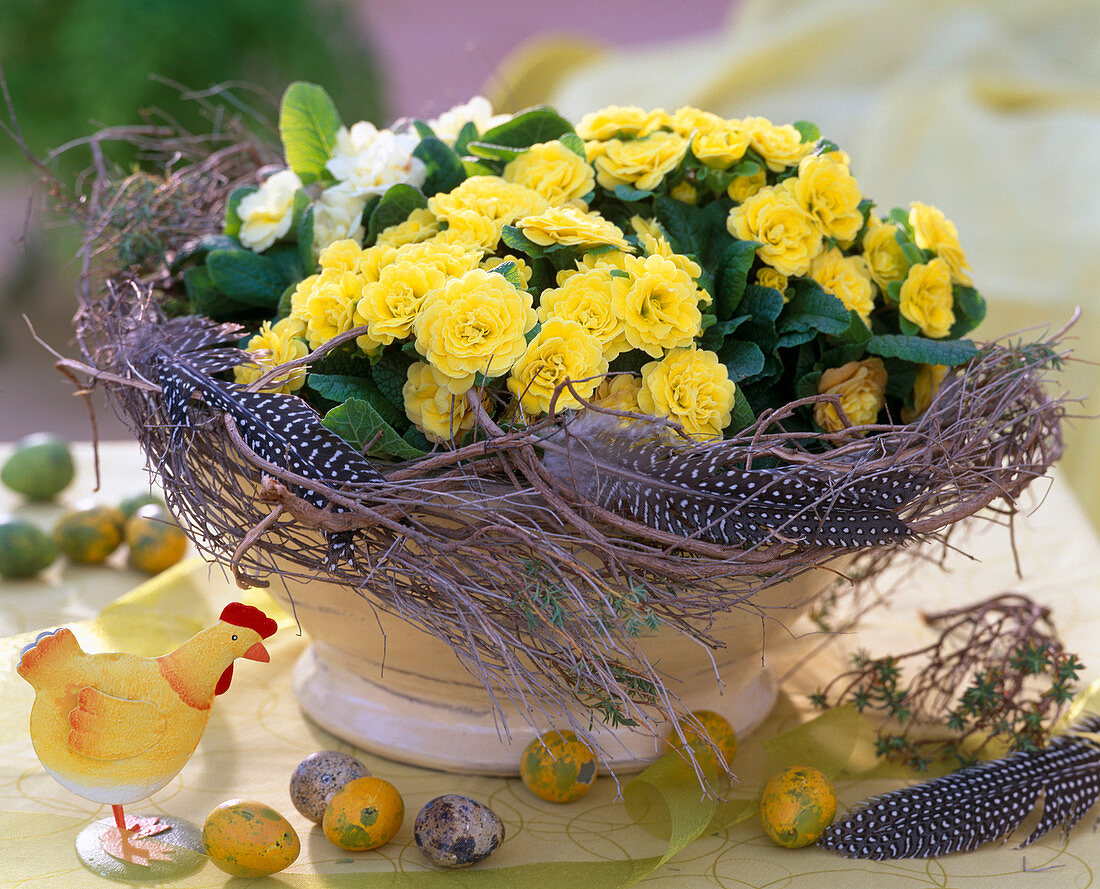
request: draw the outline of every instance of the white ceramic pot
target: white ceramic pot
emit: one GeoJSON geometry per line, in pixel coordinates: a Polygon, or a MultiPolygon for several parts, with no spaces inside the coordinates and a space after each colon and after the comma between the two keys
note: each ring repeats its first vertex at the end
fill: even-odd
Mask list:
{"type": "MultiPolygon", "coordinates": [[[[292,680],[302,708],[320,726],[354,745],[396,760],[454,772],[505,775],[517,775],[520,754],[539,729],[554,728],[537,714],[533,725],[500,693],[505,724],[501,724],[480,681],[468,672],[447,645],[398,618],[372,609],[353,590],[322,582],[299,582],[287,577],[287,586],[272,584],[274,595],[293,599],[293,610],[312,641],[296,665],[292,680]]],[[[709,632],[726,647],[710,651],[668,628],[642,637],[647,656],[669,678],[669,687],[690,710],[707,709],[723,714],[741,735],[765,718],[778,694],[773,676],[761,662],[763,640],[775,634],[776,626],[765,627],[765,621],[777,618],[787,626],[804,611],[820,588],[821,574],[808,571],[796,580],[770,588],[753,598],[754,606],[766,606],[768,618],[754,608],[738,608],[717,616],[709,632]]],[[[663,753],[661,741],[632,728],[599,728],[603,763],[621,774],[639,770],[663,753]]]]}

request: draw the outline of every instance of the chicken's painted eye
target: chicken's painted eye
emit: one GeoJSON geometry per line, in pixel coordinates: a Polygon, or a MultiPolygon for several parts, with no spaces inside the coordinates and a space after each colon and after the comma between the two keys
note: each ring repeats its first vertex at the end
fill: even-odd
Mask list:
{"type": "Polygon", "coordinates": [[[233,634],[231,638],[231,641],[236,641],[238,640],[238,636],[237,634],[233,634]]]}

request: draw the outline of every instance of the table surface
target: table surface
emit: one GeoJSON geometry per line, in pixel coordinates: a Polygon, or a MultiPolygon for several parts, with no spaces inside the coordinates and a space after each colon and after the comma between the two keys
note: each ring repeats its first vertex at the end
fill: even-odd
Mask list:
{"type": "MultiPolygon", "coordinates": [[[[486,886],[624,886],[642,872],[640,884],[683,887],[953,886],[976,887],[1089,887],[1100,864],[1100,835],[1081,825],[1064,841],[1056,832],[1023,851],[1004,845],[930,861],[866,862],[842,859],[819,849],[785,850],[769,844],[755,819],[700,838],[652,873],[617,863],[662,853],[667,845],[631,822],[613,780],[603,777],[582,801],[560,807],[534,798],[518,780],[454,775],[412,767],[353,750],[302,717],[290,687],[291,667],[308,642],[288,620],[271,642],[271,664],[239,663],[230,692],[218,700],[205,735],[191,761],[171,783],[133,811],[182,816],[200,824],[215,806],[233,797],[263,800],[285,814],[302,838],[302,855],[287,871],[247,885],[297,887],[332,886],[486,886]],[[371,853],[346,853],[329,844],[320,830],[295,812],[288,794],[288,779],[301,758],[319,749],[346,749],[399,788],[406,802],[406,820],[393,842],[371,853]],[[440,872],[426,866],[411,837],[414,814],[430,798],[455,791],[491,804],[505,822],[508,839],[490,860],[470,871],[440,872]]],[[[42,770],[31,747],[26,719],[34,693],[13,671],[18,652],[41,629],[70,624],[89,651],[135,646],[158,654],[213,620],[222,606],[242,594],[216,570],[192,561],[164,582],[164,577],[117,601],[147,578],[117,565],[80,569],[60,562],[35,580],[0,582],[0,684],[5,704],[0,722],[0,886],[79,887],[105,884],[80,866],[71,847],[77,830],[108,811],[67,792],[42,770]]],[[[780,675],[813,651],[816,655],[786,679],[779,707],[758,731],[743,741],[734,769],[749,788],[762,778],[761,741],[804,720],[806,695],[836,673],[856,646],[877,654],[909,650],[927,634],[918,617],[920,611],[955,606],[1012,589],[1050,606],[1067,646],[1086,664],[1086,682],[1100,676],[1100,544],[1066,486],[1056,478],[1037,483],[1015,525],[1015,558],[1008,529],[990,522],[978,522],[958,537],[942,571],[932,564],[891,568],[889,603],[872,612],[855,635],[828,643],[802,623],[769,648],[768,659],[780,675]]],[[[102,446],[103,487],[94,495],[89,446],[78,447],[79,477],[62,498],[68,504],[90,495],[110,503],[147,488],[139,451],[130,443],[102,446]]],[[[900,782],[878,778],[839,782],[841,809],[900,782]]],[[[0,512],[12,511],[48,527],[61,506],[31,506],[0,492],[0,512]]],[[[209,864],[173,887],[242,886],[209,864]]]]}

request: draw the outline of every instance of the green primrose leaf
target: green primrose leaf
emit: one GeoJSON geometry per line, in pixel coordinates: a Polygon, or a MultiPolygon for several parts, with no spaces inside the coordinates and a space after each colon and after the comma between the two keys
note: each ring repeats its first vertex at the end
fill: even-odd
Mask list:
{"type": "Polygon", "coordinates": [[[370,442],[374,442],[368,453],[373,456],[403,460],[414,459],[423,455],[424,451],[412,445],[387,423],[369,401],[359,398],[352,398],[327,412],[322,421],[324,425],[360,451],[370,442]]]}
{"type": "Polygon", "coordinates": [[[481,140],[467,142],[466,150],[470,154],[481,159],[509,162],[524,152],[526,148],[519,148],[491,143],[481,140]]]}
{"type": "Polygon", "coordinates": [[[523,234],[522,230],[515,226],[505,225],[502,231],[501,239],[507,246],[520,251],[533,258],[539,258],[568,249],[566,245],[556,244],[544,247],[532,241],[523,234]]]}
{"type": "Polygon", "coordinates": [[[424,162],[426,166],[426,179],[422,189],[424,194],[430,196],[440,192],[448,192],[466,179],[465,169],[461,160],[452,148],[437,138],[429,137],[422,140],[413,152],[413,156],[424,162]]]}
{"type": "Polygon", "coordinates": [[[756,248],[760,246],[756,242],[735,240],[727,246],[720,259],[716,278],[715,313],[721,319],[728,319],[737,311],[747,285],[749,272],[754,261],[756,248]]]}
{"type": "Polygon", "coordinates": [[[278,125],[287,164],[305,184],[331,177],[325,166],[332,155],[341,121],[334,103],[321,86],[299,80],[291,84],[284,93],[280,109],[278,125]]]}
{"type": "Polygon", "coordinates": [[[412,120],[412,125],[420,139],[431,138],[436,138],[436,135],[434,131],[426,121],[416,118],[412,120]]]}
{"type": "Polygon", "coordinates": [[[739,340],[727,340],[718,353],[719,360],[726,366],[729,378],[735,382],[757,375],[764,369],[765,363],[764,353],[756,343],[739,340]]]}
{"type": "Polygon", "coordinates": [[[934,340],[919,336],[891,335],[874,335],[867,341],[866,348],[867,352],[884,357],[897,358],[916,363],[938,364],[952,366],[963,364],[977,354],[977,349],[974,343],[968,340],[934,340]]]}
{"type": "Polygon", "coordinates": [[[823,289],[816,281],[806,278],[795,278],[790,283],[789,288],[792,292],[791,298],[783,310],[775,326],[779,333],[814,331],[833,335],[842,333],[848,328],[850,320],[849,311],[840,299],[823,289]]]}
{"type": "Polygon", "coordinates": [[[486,163],[471,158],[467,156],[462,158],[462,162],[465,174],[467,178],[480,175],[495,175],[499,174],[500,170],[486,163]]]}
{"type": "Polygon", "coordinates": [[[427,199],[419,190],[405,183],[398,183],[389,188],[375,206],[367,224],[367,243],[374,243],[380,233],[386,228],[406,221],[413,210],[426,208],[428,204],[427,199]]]}
{"type": "Polygon", "coordinates": [[[735,398],[731,415],[731,421],[725,432],[727,437],[737,433],[751,425],[756,418],[748,399],[738,385],[735,392],[735,398]]]}
{"type": "Polygon", "coordinates": [[[299,217],[296,230],[299,259],[303,270],[310,274],[316,269],[316,262],[313,256],[314,215],[312,206],[310,206],[299,217]]]}
{"type": "Polygon", "coordinates": [[[307,378],[307,385],[318,394],[331,401],[341,403],[353,398],[358,398],[370,402],[384,420],[390,425],[397,428],[404,428],[408,422],[403,410],[399,408],[386,397],[372,379],[358,376],[344,375],[327,375],[311,373],[307,378]]]}
{"type": "Polygon", "coordinates": [[[686,254],[702,255],[710,235],[709,219],[701,209],[675,200],[666,195],[657,195],[654,201],[654,208],[657,220],[665,231],[674,250],[679,253],[686,254]]]}
{"type": "Polygon", "coordinates": [[[614,189],[614,195],[620,200],[627,202],[635,202],[645,200],[653,196],[653,192],[649,190],[640,190],[624,184],[617,184],[614,189]]]}
{"type": "Polygon", "coordinates": [[[821,136],[820,131],[817,125],[809,121],[801,120],[793,123],[794,128],[799,131],[801,138],[801,142],[806,143],[816,142],[821,136]]]}
{"type": "Polygon", "coordinates": [[[383,349],[379,358],[370,369],[370,378],[385,398],[392,404],[399,406],[404,404],[403,388],[407,380],[408,369],[416,360],[412,355],[408,355],[399,349],[383,349]]]}
{"type": "Polygon", "coordinates": [[[508,260],[501,263],[490,269],[490,272],[499,274],[503,277],[518,290],[522,291],[526,289],[526,285],[518,269],[517,263],[513,260],[508,260]]]}
{"type": "Polygon", "coordinates": [[[525,149],[535,144],[552,141],[574,131],[570,122],[548,107],[542,106],[521,112],[505,122],[484,132],[480,141],[500,146],[525,149]]]}
{"type": "Polygon", "coordinates": [[[290,279],[273,259],[245,250],[214,250],[207,255],[205,264],[214,286],[228,297],[244,305],[274,309],[290,279]]]}
{"type": "Polygon", "coordinates": [[[961,337],[968,333],[980,324],[986,316],[986,304],[984,298],[974,288],[956,284],[953,289],[956,320],[949,332],[949,336],[953,339],[961,337]]]}
{"type": "Polygon", "coordinates": [[[463,124],[455,140],[454,151],[461,156],[466,154],[468,144],[478,138],[478,132],[477,127],[471,120],[463,124]]]}
{"type": "Polygon", "coordinates": [[[258,188],[254,186],[245,186],[236,189],[231,193],[227,201],[224,234],[233,238],[239,237],[242,221],[236,211],[242,199],[248,195],[256,192],[258,188]]]}
{"type": "Polygon", "coordinates": [[[571,131],[560,136],[559,141],[568,149],[582,158],[587,159],[587,156],[584,141],[576,133],[571,131]]]}
{"type": "Polygon", "coordinates": [[[226,250],[241,250],[241,245],[235,238],[222,234],[213,234],[200,237],[186,243],[177,251],[168,269],[174,274],[192,261],[201,262],[210,251],[219,249],[226,250]]]}

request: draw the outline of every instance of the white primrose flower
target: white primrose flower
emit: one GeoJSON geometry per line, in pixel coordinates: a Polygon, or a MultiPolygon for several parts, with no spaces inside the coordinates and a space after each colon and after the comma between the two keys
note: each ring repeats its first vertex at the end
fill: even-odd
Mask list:
{"type": "Polygon", "coordinates": [[[468,122],[473,122],[481,133],[510,119],[512,115],[504,114],[494,115],[488,98],[478,95],[473,97],[466,103],[455,106],[427,123],[442,141],[454,144],[463,126],[468,122]]]}
{"type": "Polygon", "coordinates": [[[351,183],[345,182],[326,189],[313,206],[313,248],[315,256],[325,247],[338,240],[351,239],[361,244],[365,233],[362,216],[367,199],[366,194],[360,194],[351,183]]]}
{"type": "Polygon", "coordinates": [[[293,217],[295,193],[303,186],[299,178],[292,170],[282,170],[269,177],[257,191],[243,198],[238,205],[237,212],[242,224],[238,237],[242,245],[258,253],[267,249],[277,240],[288,233],[293,217]]]}
{"type": "Polygon", "coordinates": [[[427,174],[424,163],[411,155],[421,139],[414,133],[395,133],[387,129],[379,130],[367,121],[360,121],[350,128],[342,127],[337,131],[335,151],[325,166],[338,181],[349,186],[359,195],[382,194],[395,184],[406,183],[415,186],[422,185],[427,174]]]}

